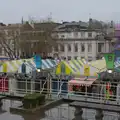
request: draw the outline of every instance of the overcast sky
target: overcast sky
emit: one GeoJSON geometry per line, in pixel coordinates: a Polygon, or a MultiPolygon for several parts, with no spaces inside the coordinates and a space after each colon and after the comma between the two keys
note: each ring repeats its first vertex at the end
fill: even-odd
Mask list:
{"type": "Polygon", "coordinates": [[[99,19],[105,21],[116,20],[114,21],[119,22],[120,20],[120,0],[0,0],[0,21],[6,23],[22,22],[21,21],[22,15],[26,21],[28,18],[28,16],[32,16],[36,19],[41,19],[46,18],[51,12],[52,14],[52,16],[53,20],[58,21],[62,21],[62,20],[66,21],[79,20],[87,21],[89,17],[90,16],[95,19],[99,19]]]}

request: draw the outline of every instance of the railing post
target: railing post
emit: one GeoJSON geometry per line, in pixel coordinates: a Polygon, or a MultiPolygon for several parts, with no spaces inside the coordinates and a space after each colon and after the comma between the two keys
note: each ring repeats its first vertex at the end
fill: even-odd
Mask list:
{"type": "Polygon", "coordinates": [[[74,120],[83,120],[82,116],[83,112],[82,108],[78,107],[75,107],[75,109],[74,116],[75,116],[74,120]]]}
{"type": "Polygon", "coordinates": [[[118,120],[120,120],[120,113],[118,113],[118,120]]]}
{"type": "Polygon", "coordinates": [[[50,97],[51,99],[52,87],[52,83],[51,76],[49,76],[50,82],[50,97]]]}
{"type": "Polygon", "coordinates": [[[26,95],[27,93],[27,78],[26,81],[26,85],[25,90],[26,88],[26,95]]]}
{"type": "Polygon", "coordinates": [[[12,90],[12,80],[10,76],[9,85],[9,89],[10,95],[13,91],[12,90]]]}
{"type": "Polygon", "coordinates": [[[95,119],[98,120],[103,120],[103,111],[101,110],[96,110],[96,112],[95,119]]]}
{"type": "Polygon", "coordinates": [[[85,99],[87,102],[87,84],[85,87],[85,99]]]}
{"type": "Polygon", "coordinates": [[[32,80],[30,80],[31,86],[31,95],[32,93],[33,85],[32,84],[32,80]]]}

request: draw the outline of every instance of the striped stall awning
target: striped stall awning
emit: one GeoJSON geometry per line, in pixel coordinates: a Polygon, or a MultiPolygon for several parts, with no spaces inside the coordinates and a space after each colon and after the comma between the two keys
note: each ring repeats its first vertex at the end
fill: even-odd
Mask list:
{"type": "Polygon", "coordinates": [[[13,73],[17,72],[19,68],[23,63],[24,61],[29,62],[27,61],[31,62],[34,60],[32,59],[23,59],[19,60],[15,60],[7,61],[2,62],[2,65],[0,67],[0,72],[9,72],[13,73]]]}
{"type": "Polygon", "coordinates": [[[84,86],[91,86],[93,83],[97,78],[89,78],[86,80],[83,78],[78,78],[80,79],[75,80],[77,79],[71,80],[69,81],[69,85],[73,85],[84,86]]]}
{"type": "Polygon", "coordinates": [[[80,59],[78,60],[73,60],[67,61],[68,66],[72,69],[73,73],[74,74],[78,74],[79,76],[80,72],[80,69],[83,67],[84,63],[85,65],[84,60],[80,59]]]}
{"type": "Polygon", "coordinates": [[[46,69],[50,69],[56,66],[57,64],[58,63],[54,60],[50,59],[43,59],[42,62],[42,69],[45,70],[46,69]]]}
{"type": "Polygon", "coordinates": [[[105,59],[101,59],[103,60],[98,60],[89,62],[89,65],[95,68],[96,68],[96,72],[99,73],[97,72],[102,72],[106,70],[106,64],[105,59]]]}

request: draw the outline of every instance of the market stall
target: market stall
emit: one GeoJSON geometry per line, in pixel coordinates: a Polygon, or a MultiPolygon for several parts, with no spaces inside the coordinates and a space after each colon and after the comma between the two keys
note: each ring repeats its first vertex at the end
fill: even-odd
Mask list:
{"type": "Polygon", "coordinates": [[[81,75],[80,70],[83,66],[85,61],[84,59],[82,60],[83,59],[76,60],[72,59],[74,60],[66,61],[62,61],[57,65],[56,70],[56,76],[58,76],[54,79],[52,79],[52,88],[53,92],[58,92],[61,88],[62,92],[63,93],[69,92],[68,91],[68,81],[70,80],[75,76],[79,76],[81,75]]]}
{"type": "Polygon", "coordinates": [[[77,78],[75,78],[71,80],[68,82],[69,88],[69,93],[73,93],[78,92],[85,93],[86,92],[86,88],[87,88],[87,92],[91,92],[92,88],[92,84],[98,79],[95,77],[88,77],[88,78],[84,76],[83,77],[77,78]]]}

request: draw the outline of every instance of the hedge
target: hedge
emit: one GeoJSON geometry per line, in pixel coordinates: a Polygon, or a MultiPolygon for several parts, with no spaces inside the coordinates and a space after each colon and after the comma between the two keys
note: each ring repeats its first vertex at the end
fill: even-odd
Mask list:
{"type": "Polygon", "coordinates": [[[27,109],[32,108],[36,108],[36,107],[41,105],[44,104],[45,100],[45,95],[43,95],[39,93],[32,93],[34,94],[29,94],[25,95],[22,102],[23,102],[23,107],[27,109]]]}

